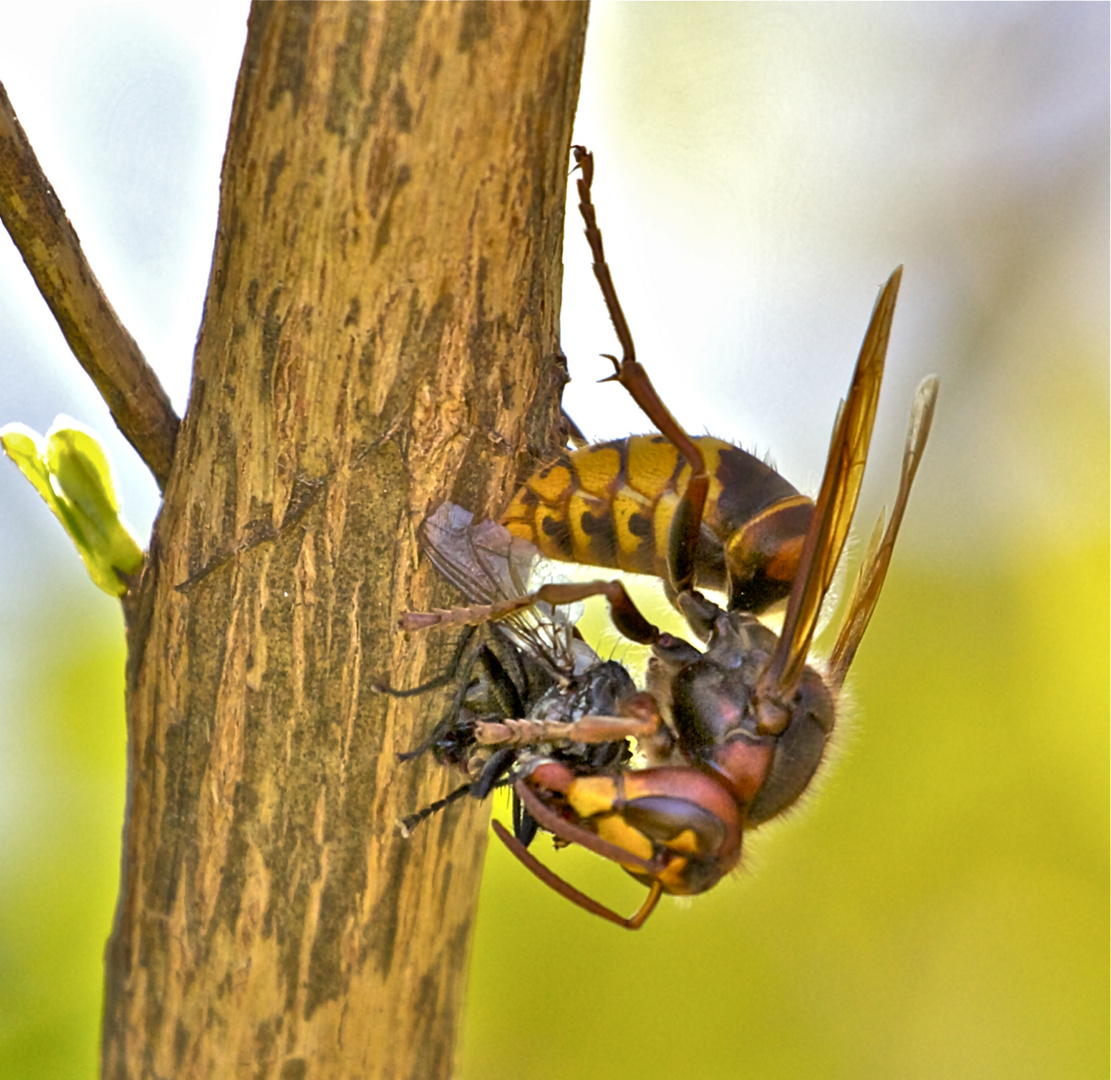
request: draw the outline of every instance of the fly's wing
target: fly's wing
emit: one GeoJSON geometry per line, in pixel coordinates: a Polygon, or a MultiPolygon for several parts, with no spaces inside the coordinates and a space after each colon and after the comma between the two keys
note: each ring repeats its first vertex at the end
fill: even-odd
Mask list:
{"type": "Polygon", "coordinates": [[[534,545],[513,535],[494,522],[475,522],[472,512],[452,503],[444,503],[424,522],[423,535],[428,556],[441,574],[461,591],[471,602],[492,604],[502,599],[516,597],[524,592],[523,584],[539,554],[534,545]]]}
{"type": "MultiPolygon", "coordinates": [[[[432,514],[423,527],[425,546],[430,559],[444,577],[459,589],[469,602],[492,605],[504,600],[513,600],[529,593],[539,564],[544,562],[537,548],[494,521],[475,522],[470,512],[454,504],[444,503],[432,514]]],[[[539,604],[512,613],[498,623],[506,630],[514,645],[551,666],[555,674],[571,674],[580,662],[577,651],[584,646],[574,638],[574,623],[564,609],[539,604]]]]}
{"type": "Polygon", "coordinates": [[[775,699],[788,696],[799,683],[820,615],[823,598],[830,587],[848,535],[861,486],[880,389],[894,308],[902,273],[900,266],[890,277],[879,295],[860,351],[848,397],[839,409],[823,480],[788,603],[781,635],[761,682],[763,691],[775,699]]]}
{"type": "Polygon", "coordinates": [[[899,487],[886,532],[882,513],[874,531],[869,547],[854,584],[848,610],[830,658],[829,673],[834,686],[841,686],[875,608],[889,566],[894,544],[903,518],[911,487],[921,460],[932,423],[939,383],[937,375],[931,375],[922,381],[915,393],[905,446],[899,487]]]}

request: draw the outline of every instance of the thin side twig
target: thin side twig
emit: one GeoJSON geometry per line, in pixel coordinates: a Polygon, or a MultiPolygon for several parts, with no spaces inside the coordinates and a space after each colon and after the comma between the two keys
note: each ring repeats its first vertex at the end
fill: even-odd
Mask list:
{"type": "Polygon", "coordinates": [[[106,402],[118,427],[153,473],[161,490],[167,482],[179,423],[164,388],[104,294],[81,249],[80,242],[21,127],[4,88],[0,82],[0,216],[72,350],[106,402]]]}

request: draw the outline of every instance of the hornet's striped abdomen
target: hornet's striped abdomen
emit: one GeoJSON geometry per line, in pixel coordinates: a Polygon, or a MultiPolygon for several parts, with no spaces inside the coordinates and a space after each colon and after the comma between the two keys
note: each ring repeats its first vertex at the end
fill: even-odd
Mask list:
{"type": "MultiPolygon", "coordinates": [[[[672,522],[690,477],[690,465],[663,435],[640,435],[572,450],[532,476],[518,492],[501,520],[512,533],[533,542],[548,558],[659,576],[668,582],[668,546],[672,522]]],[[[697,586],[730,592],[730,607],[757,612],[788,595],[814,505],[810,499],[800,495],[784,478],[755,456],[719,439],[705,436],[696,439],[711,479],[695,561],[697,586]]]]}

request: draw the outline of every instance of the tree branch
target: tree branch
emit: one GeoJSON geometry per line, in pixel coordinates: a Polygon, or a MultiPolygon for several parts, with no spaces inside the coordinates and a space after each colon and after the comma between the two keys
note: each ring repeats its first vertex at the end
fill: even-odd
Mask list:
{"type": "Polygon", "coordinates": [[[84,255],[77,236],[16,117],[4,87],[0,83],[0,216],[73,352],[103,397],[118,427],[153,473],[161,491],[169,474],[179,422],[166,393],[152,368],[106,298],[84,255]]]}

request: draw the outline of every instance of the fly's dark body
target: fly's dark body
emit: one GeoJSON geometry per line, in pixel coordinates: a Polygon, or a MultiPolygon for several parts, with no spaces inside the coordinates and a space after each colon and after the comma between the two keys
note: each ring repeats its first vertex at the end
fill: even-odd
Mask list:
{"type": "MultiPolygon", "coordinates": [[[[455,680],[457,689],[450,707],[424,744],[404,757],[411,758],[429,749],[438,762],[464,772],[472,779],[440,801],[404,819],[406,830],[463,794],[484,799],[494,788],[511,784],[522,769],[540,756],[559,762],[576,775],[607,772],[628,765],[632,755],[626,738],[598,743],[583,743],[567,737],[538,742],[498,744],[490,739],[491,727],[509,721],[524,722],[534,735],[538,724],[550,731],[578,723],[585,715],[615,715],[620,702],[637,692],[627,670],[617,661],[603,661],[577,635],[567,612],[541,604],[501,621],[467,627],[446,673],[416,690],[391,693],[417,694],[455,680]]],[[[475,522],[469,511],[447,502],[430,517],[423,528],[424,547],[434,565],[473,603],[482,605],[512,600],[525,594],[540,552],[493,521],[475,522]]],[[[536,825],[514,796],[515,835],[526,845],[535,835],[536,825]]]]}

